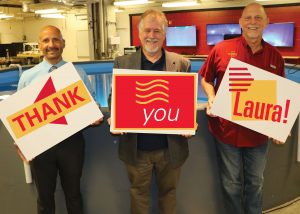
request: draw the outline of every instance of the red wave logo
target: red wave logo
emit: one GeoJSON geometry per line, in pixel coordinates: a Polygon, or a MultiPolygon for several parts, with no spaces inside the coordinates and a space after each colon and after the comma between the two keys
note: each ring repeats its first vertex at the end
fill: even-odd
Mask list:
{"type": "Polygon", "coordinates": [[[169,89],[169,81],[168,81],[161,79],[155,79],[153,80],[148,82],[144,82],[144,83],[136,81],[136,91],[137,91],[135,95],[137,99],[136,98],[136,103],[141,105],[145,105],[153,102],[160,101],[164,102],[169,103],[169,93],[168,95],[169,89]]]}

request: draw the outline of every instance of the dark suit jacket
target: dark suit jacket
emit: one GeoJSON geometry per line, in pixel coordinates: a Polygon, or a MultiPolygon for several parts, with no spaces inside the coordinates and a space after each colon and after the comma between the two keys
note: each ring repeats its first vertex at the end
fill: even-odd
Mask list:
{"type": "MultiPolygon", "coordinates": [[[[179,135],[167,135],[168,143],[168,149],[171,167],[175,168],[180,167],[185,161],[188,156],[188,143],[186,138],[179,135]]],[[[119,158],[127,164],[135,165],[137,158],[137,134],[133,133],[127,133],[129,134],[120,135],[119,140],[119,158]]],[[[191,66],[189,60],[175,53],[165,51],[166,63],[164,67],[164,71],[181,72],[190,72],[191,66]]],[[[141,50],[138,50],[137,52],[130,55],[127,55],[116,58],[114,65],[114,68],[131,69],[141,69],[141,50]]],[[[110,105],[110,96],[108,102],[110,105]]]]}

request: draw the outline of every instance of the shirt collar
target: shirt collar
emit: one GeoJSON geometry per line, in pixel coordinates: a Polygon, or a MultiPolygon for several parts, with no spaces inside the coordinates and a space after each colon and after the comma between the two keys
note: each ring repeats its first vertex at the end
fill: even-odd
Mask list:
{"type": "MultiPolygon", "coordinates": [[[[248,44],[245,38],[243,37],[245,36],[241,36],[241,40],[244,47],[246,48],[252,53],[251,49],[248,44]]],[[[262,53],[264,49],[265,45],[266,42],[262,39],[261,41],[262,49],[255,53],[256,54],[262,53]]]]}
{"type": "Polygon", "coordinates": [[[58,68],[66,63],[64,60],[62,60],[58,63],[54,65],[50,64],[47,60],[44,59],[42,63],[45,64],[43,65],[49,69],[53,66],[56,66],[58,68]]]}
{"type": "MultiPolygon", "coordinates": [[[[162,55],[155,63],[159,62],[160,62],[160,61],[165,59],[165,51],[162,47],[162,55]]],[[[142,50],[141,51],[142,62],[148,61],[149,63],[150,61],[147,59],[142,50]]],[[[153,63],[151,62],[153,64],[155,64],[153,63]]]]}

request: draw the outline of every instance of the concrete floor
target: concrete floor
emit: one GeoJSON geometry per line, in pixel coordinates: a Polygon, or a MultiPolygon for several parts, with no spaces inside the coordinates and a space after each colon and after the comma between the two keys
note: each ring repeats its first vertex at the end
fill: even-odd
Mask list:
{"type": "Polygon", "coordinates": [[[262,212],[265,214],[300,214],[300,198],[298,198],[291,202],[287,203],[276,208],[274,208],[268,211],[262,212]]]}

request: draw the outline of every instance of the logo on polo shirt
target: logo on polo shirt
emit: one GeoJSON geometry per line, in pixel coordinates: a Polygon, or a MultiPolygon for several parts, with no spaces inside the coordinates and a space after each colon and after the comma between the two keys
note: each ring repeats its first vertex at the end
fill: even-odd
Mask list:
{"type": "Polygon", "coordinates": [[[231,51],[227,53],[229,54],[228,55],[232,58],[237,56],[237,55],[236,51],[231,51]]]}
{"type": "Polygon", "coordinates": [[[47,81],[35,100],[33,104],[26,107],[13,114],[8,116],[7,120],[11,127],[16,137],[16,138],[20,138],[36,130],[41,127],[51,123],[52,124],[68,125],[65,115],[92,101],[82,81],[78,81],[58,91],[55,89],[51,76],[47,81]]]}

